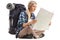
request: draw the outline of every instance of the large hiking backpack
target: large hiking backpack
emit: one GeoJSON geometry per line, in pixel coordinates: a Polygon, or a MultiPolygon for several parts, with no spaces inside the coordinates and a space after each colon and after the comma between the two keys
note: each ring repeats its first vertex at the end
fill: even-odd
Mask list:
{"type": "Polygon", "coordinates": [[[10,11],[9,16],[9,21],[10,25],[9,32],[11,34],[16,34],[17,24],[19,17],[20,12],[27,10],[26,9],[24,5],[22,4],[18,4],[12,3],[14,4],[8,3],[7,5],[7,9],[11,9],[8,11],[10,11]]]}

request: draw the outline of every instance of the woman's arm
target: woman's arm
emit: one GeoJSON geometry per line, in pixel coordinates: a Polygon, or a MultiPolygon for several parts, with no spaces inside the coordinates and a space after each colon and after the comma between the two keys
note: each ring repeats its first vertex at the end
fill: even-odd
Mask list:
{"type": "Polygon", "coordinates": [[[23,27],[29,26],[30,24],[34,24],[38,21],[36,20],[32,20],[32,21],[25,23],[23,23],[23,27]]]}
{"type": "Polygon", "coordinates": [[[25,22],[24,18],[25,20],[25,13],[23,12],[21,12],[19,16],[18,25],[22,27],[23,27],[23,25],[25,22]]]}

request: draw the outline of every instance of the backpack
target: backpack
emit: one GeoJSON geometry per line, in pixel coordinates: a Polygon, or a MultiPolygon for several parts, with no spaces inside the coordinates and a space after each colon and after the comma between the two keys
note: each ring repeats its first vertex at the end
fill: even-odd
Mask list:
{"type": "Polygon", "coordinates": [[[19,17],[20,12],[27,10],[26,9],[26,7],[22,4],[18,4],[12,3],[14,4],[8,3],[7,5],[7,9],[10,9],[9,18],[9,25],[10,25],[9,29],[9,33],[12,34],[16,34],[17,24],[19,17]]]}

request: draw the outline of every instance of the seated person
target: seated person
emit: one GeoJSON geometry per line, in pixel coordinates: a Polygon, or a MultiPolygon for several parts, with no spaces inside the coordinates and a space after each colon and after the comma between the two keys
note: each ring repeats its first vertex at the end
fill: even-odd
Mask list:
{"type": "Polygon", "coordinates": [[[37,4],[35,1],[30,1],[28,5],[28,10],[24,11],[26,12],[21,12],[19,16],[18,25],[17,23],[18,27],[18,28],[20,31],[18,35],[20,38],[26,35],[33,34],[33,35],[35,38],[39,38],[42,32],[43,33],[45,31],[39,31],[31,29],[33,28],[32,24],[34,24],[38,21],[35,19],[35,16],[33,12],[36,10],[37,4]]]}

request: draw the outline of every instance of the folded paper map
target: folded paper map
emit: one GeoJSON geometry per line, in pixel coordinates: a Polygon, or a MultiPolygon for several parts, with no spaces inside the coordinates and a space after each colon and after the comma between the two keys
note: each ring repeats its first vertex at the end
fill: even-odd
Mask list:
{"type": "Polygon", "coordinates": [[[40,30],[47,30],[49,28],[49,24],[51,21],[53,15],[54,14],[50,12],[42,8],[41,8],[36,18],[37,20],[37,24],[36,22],[33,26],[33,29],[40,30]]]}

